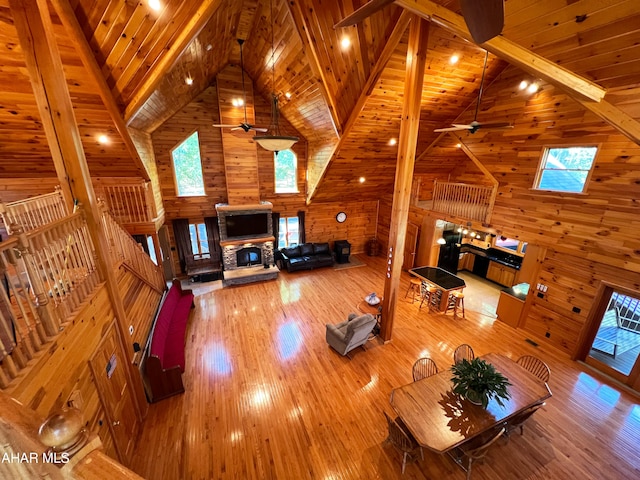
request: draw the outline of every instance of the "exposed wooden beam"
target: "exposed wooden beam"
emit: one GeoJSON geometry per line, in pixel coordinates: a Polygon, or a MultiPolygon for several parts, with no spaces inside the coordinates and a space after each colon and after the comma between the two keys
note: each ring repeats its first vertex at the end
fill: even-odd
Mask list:
{"type": "Polygon", "coordinates": [[[307,205],[311,202],[313,196],[317,188],[326,174],[329,166],[332,163],[339,152],[342,145],[348,137],[350,132],[360,115],[367,101],[371,95],[395,49],[400,41],[410,22],[412,16],[408,11],[403,11],[396,23],[381,53],[372,69],[368,78],[350,115],[345,124],[342,136],[335,146],[316,183],[310,187],[307,199],[307,205]]]}
{"type": "Polygon", "coordinates": [[[151,180],[146,167],[142,161],[128,131],[122,115],[121,109],[116,102],[110,89],[105,79],[79,23],[73,9],[67,0],[52,0],[52,4],[66,29],[80,56],[83,63],[98,86],[98,92],[119,133],[122,138],[126,148],[141,171],[145,180],[151,180]]]}
{"type": "Polygon", "coordinates": [[[433,142],[416,158],[416,163],[424,159],[438,143],[446,133],[447,132],[440,132],[439,134],[433,142]]]}
{"type": "Polygon", "coordinates": [[[595,114],[607,123],[619,131],[640,146],[640,122],[636,120],[624,112],[607,101],[595,102],[587,100],[579,100],[583,107],[595,114]]]}
{"type": "MultiPolygon", "coordinates": [[[[480,45],[485,49],[514,65],[561,88],[574,97],[598,102],[602,100],[606,93],[604,88],[556,64],[501,36],[497,36],[480,45]]],[[[429,0],[395,0],[396,4],[440,26],[473,43],[473,39],[462,16],[429,0]]]]}
{"type": "Polygon", "coordinates": [[[419,129],[421,102],[427,49],[429,26],[428,22],[415,18],[411,22],[406,60],[406,66],[403,109],[401,121],[391,218],[387,256],[390,260],[385,279],[384,296],[381,319],[381,338],[385,341],[391,340],[403,262],[403,256],[407,226],[417,141],[419,129]]]}
{"type": "Polygon", "coordinates": [[[457,135],[453,132],[448,132],[451,137],[458,143],[460,144],[460,148],[492,183],[493,185],[497,186],[499,183],[497,179],[493,175],[471,151],[465,144],[460,136],[457,135]]]}
{"type": "Polygon", "coordinates": [[[149,98],[159,83],[188,45],[199,33],[222,3],[224,0],[203,0],[199,8],[171,46],[152,71],[126,107],[124,118],[128,124],[134,116],[149,98]]]}
{"type": "Polygon", "coordinates": [[[310,30],[308,17],[304,14],[302,5],[300,0],[294,0],[285,2],[293,21],[296,29],[303,44],[310,67],[319,84],[321,93],[327,105],[334,130],[339,138],[342,134],[343,128],[338,116],[337,103],[333,95],[328,88],[327,77],[324,70],[321,65],[316,47],[318,41],[310,30]]]}
{"type": "MultiPolygon", "coordinates": [[[[98,271],[105,282],[111,305],[118,320],[119,334],[124,339],[124,327],[129,324],[110,259],[106,236],[92,183],[88,166],[84,152],[79,129],[75,119],[72,102],[66,83],[66,79],[61,58],[57,46],[47,0],[10,0],[9,4],[11,13],[25,61],[30,80],[51,150],[55,151],[54,162],[59,178],[66,178],[74,199],[79,200],[84,209],[87,226],[96,254],[98,271]]],[[[139,421],[142,417],[141,412],[144,395],[141,382],[133,382],[132,367],[131,363],[133,352],[128,348],[127,368],[125,368],[127,379],[136,392],[136,415],[139,421]]]]}

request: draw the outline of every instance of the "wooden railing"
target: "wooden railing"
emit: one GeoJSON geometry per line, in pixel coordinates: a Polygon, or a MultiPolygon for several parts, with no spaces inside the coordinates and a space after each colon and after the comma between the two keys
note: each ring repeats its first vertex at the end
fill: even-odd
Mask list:
{"type": "Polygon", "coordinates": [[[95,185],[96,196],[105,203],[108,210],[115,219],[121,224],[136,224],[153,222],[155,215],[154,201],[150,182],[140,182],[140,183],[121,185],[95,185]]]}
{"type": "Polygon", "coordinates": [[[437,182],[434,183],[432,210],[438,212],[453,216],[479,221],[483,223],[489,223],[495,200],[497,190],[495,186],[479,185],[474,185],[461,183],[437,182]]]}
{"type": "Polygon", "coordinates": [[[55,192],[5,204],[0,203],[0,215],[2,215],[4,223],[9,234],[13,234],[20,233],[18,226],[23,231],[29,231],[52,222],[63,218],[69,214],[68,209],[61,192],[59,186],[55,192]]]}
{"type": "Polygon", "coordinates": [[[125,263],[134,272],[159,292],[164,290],[166,285],[163,272],[151,259],[142,248],[129,234],[107,211],[103,209],[103,224],[105,233],[107,237],[113,267],[117,268],[121,263],[125,263]]]}
{"type": "Polygon", "coordinates": [[[93,248],[82,213],[78,212],[50,224],[10,238],[6,242],[0,243],[0,271],[3,275],[4,284],[0,291],[0,357],[2,361],[0,368],[0,387],[5,388],[38,352],[43,349],[48,341],[62,330],[73,314],[90,296],[101,280],[97,271],[93,248]]]}

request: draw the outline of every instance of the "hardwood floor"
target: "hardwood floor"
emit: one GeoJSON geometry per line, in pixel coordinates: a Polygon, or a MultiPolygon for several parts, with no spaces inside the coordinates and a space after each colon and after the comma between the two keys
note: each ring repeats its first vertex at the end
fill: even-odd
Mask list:
{"type": "MultiPolygon", "coordinates": [[[[464,473],[447,457],[425,452],[424,459],[408,465],[403,477],[400,472],[402,454],[384,441],[387,431],[383,410],[394,414],[388,400],[391,389],[412,381],[411,366],[419,356],[431,356],[442,370],[451,364],[454,348],[464,342],[472,345],[477,355],[498,351],[514,359],[525,353],[537,355],[550,365],[552,398],[525,426],[523,437],[514,432],[508,442],[501,439],[492,449],[484,463],[474,464],[473,479],[631,479],[640,477],[640,406],[637,398],[617,388],[554,349],[530,345],[523,334],[492,318],[483,298],[490,295],[470,283],[465,292],[466,319],[421,311],[408,299],[399,303],[392,342],[383,345],[377,339],[368,342],[366,350],[356,349],[352,361],[335,353],[325,342],[325,324],[343,321],[367,293],[383,291],[385,265],[382,257],[360,257],[368,266],[344,270],[327,269],[289,274],[283,271],[276,281],[210,291],[196,297],[196,307],[187,330],[185,393],[151,406],[131,468],[147,479],[464,479],[464,473]]],[[[402,274],[402,296],[409,285],[409,274],[402,274]]]]}

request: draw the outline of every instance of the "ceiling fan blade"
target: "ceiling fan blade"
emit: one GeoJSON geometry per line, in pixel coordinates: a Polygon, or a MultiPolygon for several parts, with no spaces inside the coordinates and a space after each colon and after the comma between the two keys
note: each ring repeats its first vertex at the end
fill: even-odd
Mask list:
{"type": "Polygon", "coordinates": [[[359,23],[394,1],[395,0],[372,0],[361,7],[357,9],[352,13],[336,24],[334,25],[334,29],[337,28],[349,26],[359,23]]]}
{"type": "Polygon", "coordinates": [[[236,128],[239,126],[236,124],[232,125],[228,124],[213,124],[212,126],[220,128],[236,128]]]}
{"type": "Polygon", "coordinates": [[[473,39],[477,44],[481,44],[501,33],[504,25],[504,7],[503,0],[486,0],[482,1],[474,0],[460,0],[462,14],[473,39]]]}
{"type": "Polygon", "coordinates": [[[471,128],[470,126],[466,125],[457,125],[457,126],[435,129],[434,132],[449,132],[465,130],[470,130],[471,128]]]}
{"type": "Polygon", "coordinates": [[[507,122],[488,122],[486,123],[481,123],[477,126],[485,129],[490,128],[494,129],[505,128],[514,128],[514,127],[511,123],[507,122]]]}
{"type": "Polygon", "coordinates": [[[252,131],[253,130],[257,132],[266,133],[268,130],[268,128],[256,127],[252,127],[252,131]]]}

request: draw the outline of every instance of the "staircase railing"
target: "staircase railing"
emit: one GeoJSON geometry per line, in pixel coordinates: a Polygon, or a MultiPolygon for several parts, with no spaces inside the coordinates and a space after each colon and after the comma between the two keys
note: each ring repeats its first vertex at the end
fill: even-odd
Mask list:
{"type": "Polygon", "coordinates": [[[462,183],[438,182],[434,183],[432,210],[438,212],[458,217],[479,221],[483,223],[489,223],[495,200],[496,192],[496,186],[466,184],[462,183]]]}
{"type": "Polygon", "coordinates": [[[149,181],[122,185],[95,185],[96,196],[106,204],[106,207],[113,217],[121,224],[136,224],[153,222],[155,215],[155,205],[152,191],[149,181]]]}
{"type": "Polygon", "coordinates": [[[90,296],[101,280],[97,271],[93,247],[82,213],[78,212],[65,218],[12,237],[0,244],[0,270],[4,284],[0,292],[0,387],[5,388],[38,352],[45,348],[45,344],[62,330],[73,314],[90,296]]]}
{"type": "Polygon", "coordinates": [[[116,220],[103,208],[103,215],[102,217],[104,229],[108,242],[112,264],[116,268],[122,261],[126,264],[157,291],[161,292],[165,289],[166,285],[163,272],[151,259],[142,248],[116,220]]]}
{"type": "Polygon", "coordinates": [[[66,217],[69,213],[60,188],[56,186],[56,191],[48,194],[41,195],[18,201],[5,204],[0,203],[0,215],[2,216],[6,229],[9,234],[14,234],[19,233],[17,226],[21,226],[21,231],[29,231],[52,222],[66,217]]]}

